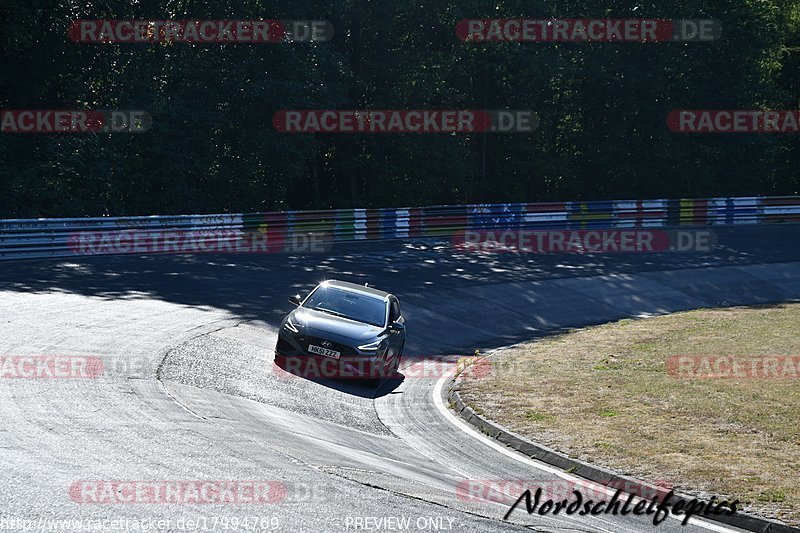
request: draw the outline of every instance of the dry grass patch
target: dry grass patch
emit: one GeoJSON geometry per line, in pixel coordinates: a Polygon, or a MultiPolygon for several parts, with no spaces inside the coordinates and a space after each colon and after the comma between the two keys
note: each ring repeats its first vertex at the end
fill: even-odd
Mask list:
{"type": "Polygon", "coordinates": [[[701,310],[639,320],[626,320],[548,338],[510,349],[492,358],[492,371],[485,377],[465,379],[461,385],[462,398],[489,418],[521,434],[577,458],[655,482],[664,481],[684,492],[707,497],[712,494],[741,500],[749,511],[800,525],[800,379],[683,379],[667,374],[666,360],[675,355],[800,356],[800,304],[701,310]]]}

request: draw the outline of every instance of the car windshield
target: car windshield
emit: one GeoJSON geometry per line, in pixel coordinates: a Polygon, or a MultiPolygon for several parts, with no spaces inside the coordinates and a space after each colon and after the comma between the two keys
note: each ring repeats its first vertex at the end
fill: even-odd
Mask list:
{"type": "Polygon", "coordinates": [[[352,320],[380,327],[386,324],[386,304],[382,299],[359,293],[329,286],[320,286],[312,293],[304,303],[303,307],[321,311],[352,320]]]}

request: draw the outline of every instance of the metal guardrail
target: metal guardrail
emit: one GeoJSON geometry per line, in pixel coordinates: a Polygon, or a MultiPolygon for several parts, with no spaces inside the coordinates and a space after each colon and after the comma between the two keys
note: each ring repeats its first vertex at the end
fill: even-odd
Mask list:
{"type": "Polygon", "coordinates": [[[282,251],[286,242],[310,236],[329,242],[452,236],[466,230],[519,229],[649,228],[671,226],[706,226],[792,222],[800,222],[800,196],[780,197],[744,197],[728,198],[489,204],[389,209],[351,209],[249,213],[243,214],[112,217],[20,219],[0,220],[0,260],[126,253],[141,254],[157,253],[244,252],[252,253],[282,251]]]}

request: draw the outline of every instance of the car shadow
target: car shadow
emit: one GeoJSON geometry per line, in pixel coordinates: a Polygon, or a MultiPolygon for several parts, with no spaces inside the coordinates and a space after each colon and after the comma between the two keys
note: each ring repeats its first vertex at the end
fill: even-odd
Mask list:
{"type": "Polygon", "coordinates": [[[302,368],[296,364],[292,364],[293,359],[281,356],[277,356],[274,361],[274,366],[283,374],[283,378],[289,377],[306,380],[331,389],[358,397],[374,399],[393,393],[406,378],[400,373],[396,373],[392,376],[378,379],[367,379],[351,377],[342,377],[336,378],[319,376],[319,372],[312,372],[313,376],[309,376],[308,367],[302,368]]]}

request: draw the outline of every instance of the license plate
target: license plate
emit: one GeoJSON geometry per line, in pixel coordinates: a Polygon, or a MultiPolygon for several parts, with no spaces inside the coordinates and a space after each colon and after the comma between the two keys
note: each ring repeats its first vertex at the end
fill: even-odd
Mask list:
{"type": "Polygon", "coordinates": [[[336,359],[340,359],[341,352],[328,349],[314,345],[309,345],[308,350],[311,354],[312,353],[319,355],[336,359]]]}

